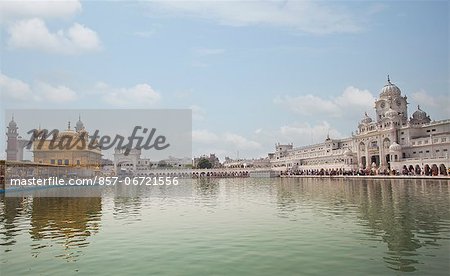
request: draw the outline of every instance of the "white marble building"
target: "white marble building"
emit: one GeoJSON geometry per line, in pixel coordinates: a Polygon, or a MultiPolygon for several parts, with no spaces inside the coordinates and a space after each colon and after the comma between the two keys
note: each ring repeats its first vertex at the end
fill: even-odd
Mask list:
{"type": "Polygon", "coordinates": [[[342,139],[332,139],[328,137],[323,143],[294,148],[292,144],[283,145],[276,144],[274,153],[269,153],[270,160],[272,169],[282,171],[317,170],[375,170],[379,172],[389,172],[393,170],[401,173],[435,175],[447,175],[450,164],[449,152],[450,148],[450,119],[434,121],[419,106],[408,120],[407,97],[401,94],[401,90],[388,78],[387,84],[381,90],[379,97],[375,102],[376,119],[372,119],[366,113],[358,124],[357,131],[350,137],[342,139]]]}

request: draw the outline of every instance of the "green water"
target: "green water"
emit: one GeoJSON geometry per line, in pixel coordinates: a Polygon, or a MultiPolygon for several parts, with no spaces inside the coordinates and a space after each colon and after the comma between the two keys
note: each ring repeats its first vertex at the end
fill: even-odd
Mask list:
{"type": "Polygon", "coordinates": [[[210,179],[189,181],[173,187],[152,187],[130,191],[131,197],[119,197],[111,190],[104,191],[103,196],[96,198],[22,198],[0,197],[0,275],[190,275],[399,275],[448,275],[450,270],[450,181],[397,180],[261,179],[210,179]]]}

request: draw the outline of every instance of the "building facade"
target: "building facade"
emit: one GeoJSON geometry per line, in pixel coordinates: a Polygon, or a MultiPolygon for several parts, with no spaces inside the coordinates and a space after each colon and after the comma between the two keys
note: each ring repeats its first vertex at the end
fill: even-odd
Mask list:
{"type": "Polygon", "coordinates": [[[275,144],[275,152],[269,153],[269,157],[272,169],[282,171],[310,171],[325,170],[356,171],[361,170],[379,173],[397,173],[419,175],[447,175],[450,164],[449,152],[450,148],[450,119],[434,121],[418,106],[410,118],[408,118],[407,97],[401,94],[401,90],[388,78],[387,84],[381,90],[379,97],[375,102],[375,121],[366,112],[360,121],[354,134],[350,137],[342,139],[332,139],[328,137],[321,143],[295,148],[290,144],[275,144]]]}

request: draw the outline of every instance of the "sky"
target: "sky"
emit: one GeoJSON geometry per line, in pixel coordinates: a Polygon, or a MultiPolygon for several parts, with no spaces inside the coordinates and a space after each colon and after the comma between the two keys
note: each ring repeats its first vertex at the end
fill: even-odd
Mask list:
{"type": "MultiPolygon", "coordinates": [[[[6,110],[18,109],[165,109],[192,108],[192,150],[194,156],[213,153],[221,157],[259,158],[274,150],[275,143],[292,143],[296,146],[322,142],[328,134],[332,138],[350,137],[366,111],[373,118],[375,101],[388,76],[408,98],[410,115],[420,106],[435,120],[450,119],[449,1],[244,1],[186,1],[116,2],[67,0],[59,2],[27,1],[0,1],[0,128],[5,130],[6,110]]],[[[5,157],[5,136],[1,135],[0,159],[5,157]]],[[[89,121],[84,124],[89,130],[89,121]]]]}

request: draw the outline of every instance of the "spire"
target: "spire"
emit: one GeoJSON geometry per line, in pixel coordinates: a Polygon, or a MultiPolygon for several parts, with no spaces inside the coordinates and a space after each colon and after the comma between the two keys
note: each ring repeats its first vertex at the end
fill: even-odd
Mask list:
{"type": "Polygon", "coordinates": [[[422,110],[420,109],[420,105],[417,106],[418,110],[422,110]]]}
{"type": "Polygon", "coordinates": [[[390,78],[388,73],[387,78],[389,84],[390,82],[390,78]]]}

